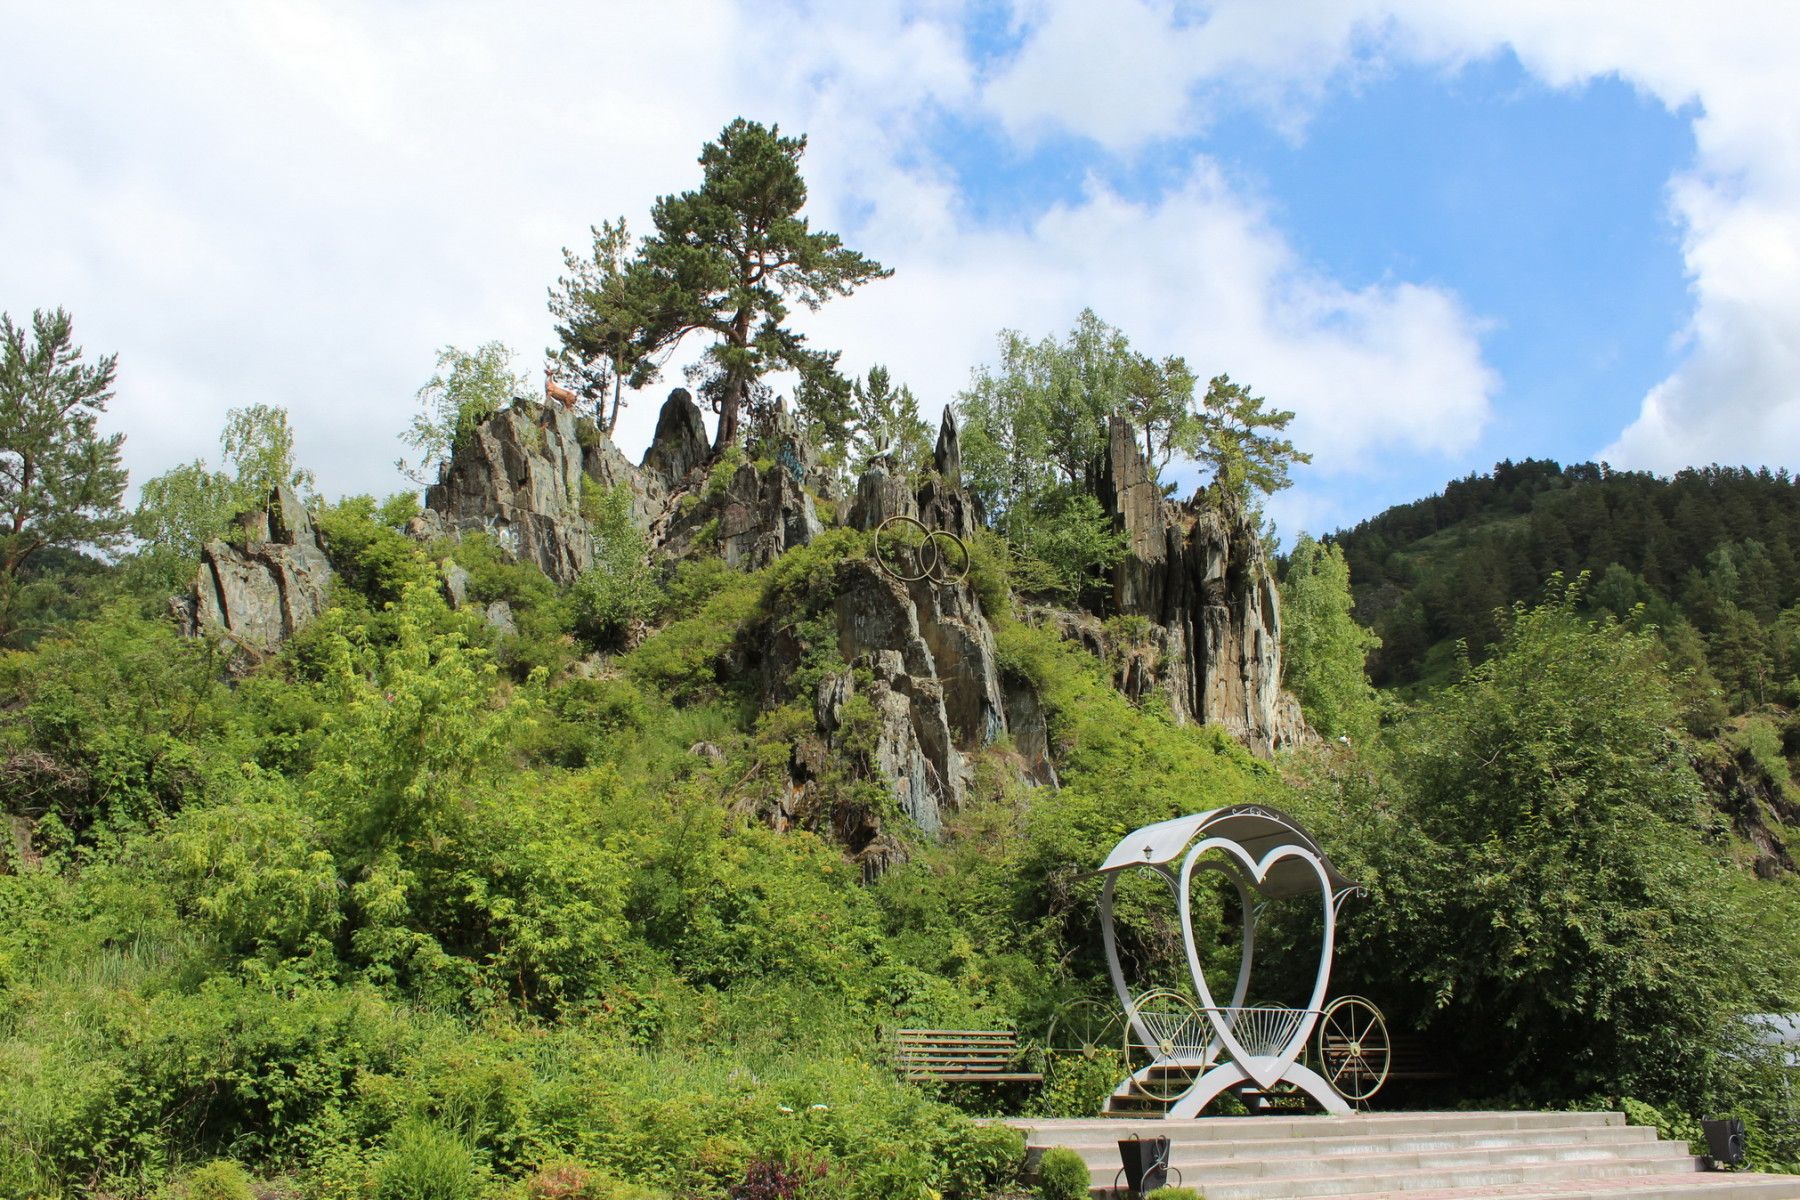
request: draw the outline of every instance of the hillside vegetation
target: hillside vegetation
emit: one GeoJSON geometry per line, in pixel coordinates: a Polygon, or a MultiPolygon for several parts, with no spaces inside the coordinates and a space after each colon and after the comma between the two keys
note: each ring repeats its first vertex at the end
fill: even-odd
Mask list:
{"type": "MultiPolygon", "coordinates": [[[[1020,1195],[1023,1141],[978,1115],[1095,1113],[1119,1073],[1106,1057],[1039,1087],[921,1087],[898,1080],[884,1048],[895,1027],[1016,1028],[1040,1064],[1045,1031],[1070,1001],[1107,997],[1091,869],[1142,824],[1243,802],[1291,810],[1362,890],[1340,923],[1335,993],[1362,992],[1457,1071],[1440,1092],[1388,1093],[1391,1102],[1616,1106],[1685,1137],[1701,1114],[1743,1114],[1757,1166],[1800,1170],[1792,1072],[1748,1043],[1745,1014],[1800,1009],[1800,883],[1719,802],[1702,731],[1733,621],[1782,630],[1792,564],[1767,509],[1717,510],[1719,536],[1642,576],[1645,595],[1540,574],[1458,626],[1419,538],[1504,547],[1585,487],[1546,467],[1543,487],[1473,504],[1479,537],[1445,519],[1369,552],[1373,532],[1296,552],[1277,591],[1258,505],[1306,459],[1248,386],[1144,354],[1089,312],[1065,339],[1002,335],[1003,364],[958,398],[970,462],[948,417],[933,450],[914,397],[883,370],[852,382],[780,321],[886,273],[800,217],[799,140],[738,120],[702,152],[703,187],[663,199],[638,253],[607,223],[555,298],[567,381],[523,399],[503,347],[445,351],[408,441],[434,475],[426,496],[308,498],[285,411],[234,410],[214,466],[199,458],[149,482],[127,514],[118,436],[99,432],[115,364],[77,369],[66,313],[0,326],[0,461],[55,468],[0,474],[0,497],[18,514],[0,549],[0,1196],[102,1200],[776,1200],[972,1200],[1020,1195]],[[693,331],[714,338],[693,382],[727,427],[712,443],[689,391],[671,393],[639,465],[606,436],[621,403],[693,331]],[[930,529],[897,553],[915,567],[927,536],[968,553],[934,578],[893,579],[874,532],[895,515],[930,529]],[[1440,678],[1400,657],[1413,610],[1470,647],[1440,678]],[[1384,637],[1382,682],[1429,682],[1408,705],[1374,695],[1350,588],[1384,637]],[[1209,464],[1207,488],[1178,504],[1157,474],[1174,453],[1209,464]],[[791,412],[763,378],[781,368],[802,378],[791,412]]],[[[1179,983],[1179,937],[1160,884],[1121,889],[1118,937],[1135,984],[1179,983]]],[[[1317,908],[1269,913],[1255,1000],[1295,1002],[1318,954],[1317,908]]],[[[1193,923],[1210,964],[1235,962],[1236,902],[1202,888],[1193,923]]],[[[1716,472],[1670,486],[1785,497],[1788,482],[1716,472]]],[[[1751,717],[1775,693],[1719,692],[1751,717]]]]}

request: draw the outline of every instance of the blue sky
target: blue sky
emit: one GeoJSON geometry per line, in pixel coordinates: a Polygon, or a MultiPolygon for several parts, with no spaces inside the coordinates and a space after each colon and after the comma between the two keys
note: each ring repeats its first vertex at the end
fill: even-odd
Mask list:
{"type": "MultiPolygon", "coordinates": [[[[885,361],[933,407],[952,398],[1006,327],[1056,333],[1089,305],[1153,353],[1184,353],[1201,372],[1228,371],[1297,416],[1293,434],[1317,459],[1271,507],[1283,531],[1328,531],[1508,457],[1596,458],[1661,471],[1714,460],[1795,467],[1800,456],[1800,98],[1788,81],[1800,51],[1800,17],[1776,3],[1702,14],[1691,6],[1548,0],[1302,0],[1295,3],[1023,0],[1015,4],[621,4],[603,28],[577,3],[352,4],[313,0],[227,12],[178,1],[151,9],[0,2],[10,36],[0,57],[0,309],[67,305],[86,345],[121,354],[118,422],[136,480],[214,452],[226,408],[258,400],[288,407],[325,493],[398,490],[397,441],[439,346],[504,339],[530,374],[550,336],[543,291],[591,223],[625,213],[640,230],[653,197],[694,184],[698,146],[739,113],[808,132],[814,218],[896,268],[895,277],[825,309],[807,328],[855,369],[885,361]]],[[[636,452],[670,377],[629,411],[619,440],[636,452]]]]}

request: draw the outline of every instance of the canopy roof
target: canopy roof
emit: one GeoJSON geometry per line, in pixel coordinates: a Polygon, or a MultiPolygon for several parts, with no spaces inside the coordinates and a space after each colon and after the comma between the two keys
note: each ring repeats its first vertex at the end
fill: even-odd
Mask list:
{"type": "MultiPolygon", "coordinates": [[[[1258,805],[1237,805],[1148,825],[1125,836],[1109,854],[1098,871],[1105,873],[1141,866],[1160,866],[1180,858],[1190,845],[1202,838],[1221,838],[1237,844],[1256,862],[1278,846],[1293,845],[1306,849],[1321,861],[1334,892],[1357,886],[1339,874],[1316,842],[1293,820],[1276,809],[1258,805]]],[[[1257,889],[1268,897],[1277,898],[1314,892],[1318,880],[1309,865],[1295,857],[1275,862],[1257,889]]]]}

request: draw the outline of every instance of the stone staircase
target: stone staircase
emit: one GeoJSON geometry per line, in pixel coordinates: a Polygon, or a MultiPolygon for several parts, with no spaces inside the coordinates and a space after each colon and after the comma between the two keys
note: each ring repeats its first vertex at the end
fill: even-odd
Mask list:
{"type": "Polygon", "coordinates": [[[1119,1119],[1012,1121],[1035,1150],[1061,1145],[1078,1151],[1090,1167],[1095,1198],[1125,1198],[1117,1141],[1132,1136],[1171,1138],[1171,1161],[1183,1186],[1194,1188],[1208,1200],[1263,1200],[1327,1196],[1345,1200],[1402,1195],[1408,1200],[1459,1200],[1476,1197],[1544,1198],[1613,1197],[1800,1200],[1800,1177],[1705,1171],[1684,1144],[1660,1141],[1652,1128],[1625,1125],[1621,1114],[1588,1112],[1399,1112],[1332,1116],[1325,1115],[1218,1117],[1189,1121],[1119,1119]]]}

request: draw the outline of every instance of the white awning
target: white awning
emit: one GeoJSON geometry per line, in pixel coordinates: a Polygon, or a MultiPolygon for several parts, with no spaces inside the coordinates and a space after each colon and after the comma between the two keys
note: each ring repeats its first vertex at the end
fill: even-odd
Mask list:
{"type": "MultiPolygon", "coordinates": [[[[1238,805],[1160,822],[1137,829],[1120,840],[1099,868],[1101,874],[1134,867],[1163,865],[1178,860],[1190,845],[1202,838],[1221,838],[1239,845],[1252,860],[1259,860],[1281,845],[1295,845],[1308,851],[1321,860],[1335,892],[1357,886],[1341,876],[1314,840],[1289,817],[1275,809],[1259,805],[1238,805]]],[[[1317,879],[1309,865],[1295,858],[1275,862],[1258,890],[1271,898],[1302,894],[1317,889],[1317,879]]]]}

